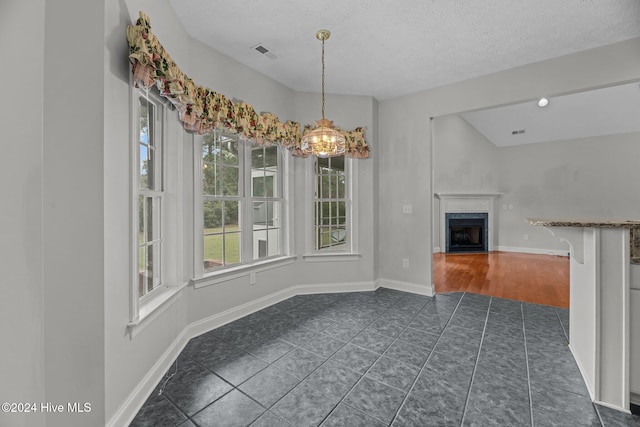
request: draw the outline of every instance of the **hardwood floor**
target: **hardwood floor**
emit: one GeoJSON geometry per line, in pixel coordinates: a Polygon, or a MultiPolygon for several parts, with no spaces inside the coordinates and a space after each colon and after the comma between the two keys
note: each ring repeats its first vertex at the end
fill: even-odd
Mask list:
{"type": "Polygon", "coordinates": [[[453,254],[435,253],[433,259],[434,283],[436,292],[467,292],[565,308],[569,308],[569,258],[550,255],[540,255],[506,252],[491,252],[472,254],[453,254]]]}

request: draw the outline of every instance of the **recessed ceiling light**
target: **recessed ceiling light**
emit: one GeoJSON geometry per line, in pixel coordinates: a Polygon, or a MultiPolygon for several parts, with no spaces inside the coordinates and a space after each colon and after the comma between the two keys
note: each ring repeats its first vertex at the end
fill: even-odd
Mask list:
{"type": "Polygon", "coordinates": [[[543,97],[538,100],[537,105],[540,107],[546,107],[549,103],[549,99],[545,97],[543,97]]]}

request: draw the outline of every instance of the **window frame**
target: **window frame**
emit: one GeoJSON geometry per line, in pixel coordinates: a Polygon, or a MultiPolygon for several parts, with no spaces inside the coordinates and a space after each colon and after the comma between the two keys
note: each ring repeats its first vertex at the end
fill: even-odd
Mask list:
{"type": "Polygon", "coordinates": [[[254,200],[262,200],[266,198],[254,198],[252,194],[252,164],[251,154],[256,145],[238,138],[238,152],[242,151],[242,167],[240,167],[240,175],[244,191],[240,201],[240,213],[242,224],[241,244],[243,248],[240,262],[231,265],[208,270],[204,269],[204,213],[203,174],[202,170],[203,162],[202,154],[203,136],[193,134],[193,245],[193,274],[191,282],[197,288],[223,282],[273,268],[292,263],[296,260],[291,254],[291,234],[289,230],[293,223],[290,212],[293,201],[291,196],[290,183],[291,157],[283,146],[276,146],[278,151],[280,183],[280,195],[278,199],[280,203],[280,253],[270,257],[253,259],[253,241],[254,237],[253,222],[253,212],[254,200]]]}
{"type": "MultiPolygon", "coordinates": [[[[134,234],[133,239],[136,244],[136,254],[132,261],[138,260],[138,267],[136,271],[137,282],[140,282],[139,261],[139,252],[142,246],[153,247],[153,270],[152,289],[140,294],[138,283],[136,296],[139,306],[167,287],[163,275],[164,256],[163,239],[164,233],[163,214],[165,190],[166,157],[164,153],[167,130],[167,119],[166,106],[161,97],[148,89],[139,89],[134,92],[133,108],[135,120],[133,130],[136,149],[132,157],[134,161],[132,166],[135,170],[133,186],[136,194],[136,199],[133,204],[134,224],[132,230],[134,234]],[[141,144],[139,123],[140,117],[140,103],[141,99],[154,106],[153,127],[148,124],[149,128],[148,137],[154,141],[147,141],[147,150],[154,152],[151,174],[153,184],[147,188],[141,187],[141,164],[143,160],[140,155],[143,144],[141,144]],[[148,212],[146,201],[151,200],[152,235],[151,239],[147,239],[143,230],[144,241],[140,241],[139,233],[141,227],[146,231],[146,214],[142,217],[143,224],[140,224],[140,207],[141,197],[142,201],[143,212],[148,212]]],[[[142,287],[147,288],[147,283],[143,283],[142,287]]]]}
{"type": "Polygon", "coordinates": [[[358,192],[358,162],[348,156],[344,156],[345,193],[344,198],[347,202],[346,209],[347,244],[339,249],[316,249],[315,245],[316,211],[317,190],[316,157],[311,155],[307,160],[305,165],[306,171],[305,187],[306,191],[305,198],[305,252],[303,256],[306,262],[345,261],[356,260],[360,258],[358,238],[358,202],[357,198],[358,192]]]}
{"type": "Polygon", "coordinates": [[[283,255],[283,241],[284,237],[283,222],[281,222],[284,198],[283,195],[284,174],[282,170],[284,163],[284,158],[287,154],[284,149],[274,145],[268,146],[255,144],[248,147],[246,159],[248,165],[250,165],[250,172],[245,176],[245,180],[248,181],[246,188],[248,192],[247,197],[250,201],[251,217],[251,240],[251,246],[250,250],[252,254],[251,258],[248,262],[258,262],[272,258],[276,258],[283,255]],[[266,149],[275,148],[277,165],[275,173],[269,174],[269,168],[266,164],[261,167],[254,167],[253,162],[253,152],[261,149],[266,159],[266,149]],[[266,234],[267,254],[269,251],[269,240],[273,230],[277,230],[276,233],[277,245],[280,249],[279,253],[270,256],[260,257],[259,243],[260,241],[256,236],[258,231],[264,231],[266,234]],[[264,226],[263,230],[256,230],[256,204],[261,204],[266,207],[264,226]],[[254,175],[257,171],[262,172],[264,195],[257,195],[254,193],[255,179],[261,177],[254,175]],[[269,204],[277,204],[279,205],[276,216],[272,213],[276,210],[271,209],[271,224],[269,224],[269,204]],[[272,192],[271,196],[267,194],[267,177],[273,177],[272,192]]]}
{"type": "MultiPolygon", "coordinates": [[[[246,196],[246,185],[243,173],[245,162],[245,146],[239,141],[237,141],[237,165],[231,165],[222,163],[219,167],[226,168],[235,168],[238,172],[238,177],[237,194],[225,194],[224,189],[221,194],[204,194],[203,176],[204,162],[202,156],[203,136],[199,145],[200,149],[200,165],[197,170],[200,176],[199,182],[200,184],[199,191],[194,192],[202,198],[202,237],[200,240],[200,244],[204,245],[204,239],[208,236],[222,236],[222,269],[231,267],[242,263],[243,253],[245,246],[244,237],[244,200],[246,196]],[[223,207],[226,202],[232,203],[237,201],[238,207],[238,223],[239,231],[225,231],[225,214],[222,215],[222,230],[219,232],[205,233],[204,228],[204,206],[206,202],[223,202],[223,207]],[[225,262],[226,254],[225,249],[227,235],[238,235],[239,255],[239,261],[230,265],[225,262]]],[[[217,269],[205,269],[203,265],[203,272],[219,270],[217,269]]],[[[203,248],[203,256],[198,258],[204,263],[204,246],[203,248]]],[[[222,138],[231,138],[230,136],[222,134],[222,138]]]]}
{"type": "Polygon", "coordinates": [[[182,295],[182,291],[188,283],[182,280],[183,270],[180,255],[183,251],[182,231],[177,225],[182,219],[182,205],[179,200],[182,183],[182,153],[183,131],[179,123],[175,109],[159,92],[156,88],[137,88],[130,80],[130,169],[129,173],[130,191],[130,212],[129,216],[130,238],[130,277],[129,320],[127,328],[131,340],[135,337],[174,301],[182,295]],[[161,248],[158,257],[158,266],[159,280],[151,291],[140,297],[138,289],[139,273],[139,198],[141,194],[159,197],[160,202],[157,208],[157,220],[153,223],[159,227],[158,231],[161,248]],[[139,101],[140,97],[145,97],[156,106],[156,114],[159,130],[161,134],[156,144],[160,151],[161,190],[141,190],[139,185],[140,177],[140,156],[139,101]]]}

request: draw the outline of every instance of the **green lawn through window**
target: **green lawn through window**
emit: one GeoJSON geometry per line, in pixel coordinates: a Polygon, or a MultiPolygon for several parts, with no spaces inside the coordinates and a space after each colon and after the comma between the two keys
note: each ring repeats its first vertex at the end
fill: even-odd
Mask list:
{"type": "Polygon", "coordinates": [[[240,261],[240,234],[238,226],[225,226],[225,235],[213,233],[222,233],[222,228],[204,228],[204,260],[212,260],[222,262],[224,258],[225,265],[235,264],[240,261]],[[223,238],[225,239],[225,243],[224,248],[227,256],[223,256],[223,238]]]}

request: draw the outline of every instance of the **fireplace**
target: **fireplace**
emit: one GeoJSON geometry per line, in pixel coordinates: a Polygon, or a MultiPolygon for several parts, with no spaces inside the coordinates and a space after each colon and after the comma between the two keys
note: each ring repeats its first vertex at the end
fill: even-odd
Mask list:
{"type": "Polygon", "coordinates": [[[445,213],[446,253],[475,252],[488,252],[488,213],[445,213]]]}

